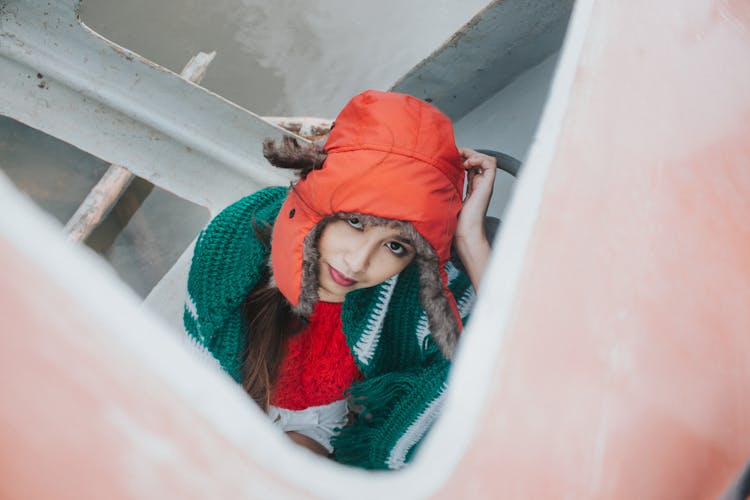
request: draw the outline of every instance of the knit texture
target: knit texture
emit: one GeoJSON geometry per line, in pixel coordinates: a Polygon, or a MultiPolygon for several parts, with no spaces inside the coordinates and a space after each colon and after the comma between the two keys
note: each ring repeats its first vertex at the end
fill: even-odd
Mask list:
{"type": "Polygon", "coordinates": [[[259,224],[274,222],[288,189],[275,187],[265,189],[242,199],[223,210],[202,232],[197,240],[188,279],[188,294],[182,320],[187,332],[197,344],[205,347],[219,362],[224,370],[239,384],[242,380],[242,357],[247,347],[246,325],[242,313],[242,304],[249,293],[261,279],[266,269],[270,249],[257,240],[253,224],[253,218],[259,224]]]}
{"type": "Polygon", "coordinates": [[[277,407],[293,410],[302,410],[311,406],[320,406],[344,399],[346,391],[360,375],[342,330],[341,315],[341,304],[317,302],[308,324],[303,331],[288,340],[285,355],[280,367],[278,379],[273,389],[272,404],[277,407]]]}
{"type": "MultiPolygon", "coordinates": [[[[409,462],[437,416],[442,404],[450,363],[444,357],[430,335],[426,314],[420,304],[418,267],[412,264],[398,275],[372,288],[356,290],[348,294],[341,310],[342,330],[363,380],[354,383],[347,393],[359,415],[333,439],[334,457],[340,462],[372,469],[397,469],[409,462]]],[[[253,218],[259,223],[273,223],[286,196],[288,189],[279,187],[264,189],[237,202],[218,215],[201,234],[197,242],[188,281],[188,295],[183,318],[187,333],[200,345],[205,347],[237,382],[241,381],[242,356],[246,348],[247,330],[241,310],[243,299],[258,282],[267,268],[269,251],[255,237],[252,225],[253,218]]],[[[445,267],[450,288],[465,324],[474,300],[474,293],[468,278],[449,262],[445,267]]]]}

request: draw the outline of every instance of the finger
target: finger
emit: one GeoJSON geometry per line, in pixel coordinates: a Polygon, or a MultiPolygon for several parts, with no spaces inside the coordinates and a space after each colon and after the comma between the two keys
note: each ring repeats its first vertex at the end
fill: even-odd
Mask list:
{"type": "Polygon", "coordinates": [[[469,158],[464,161],[464,168],[468,169],[472,168],[493,169],[493,170],[497,168],[497,164],[494,158],[485,155],[477,154],[478,155],[469,158]]]}
{"type": "Polygon", "coordinates": [[[475,155],[466,158],[463,163],[464,164],[464,168],[469,169],[474,167],[481,166],[483,162],[481,157],[475,155]]]}
{"type": "Polygon", "coordinates": [[[458,149],[460,156],[461,154],[462,159],[466,159],[472,155],[477,153],[477,152],[469,148],[468,148],[463,147],[458,149]]]}
{"type": "Polygon", "coordinates": [[[485,177],[486,169],[481,166],[475,166],[468,170],[470,176],[474,183],[478,182],[475,180],[478,176],[480,178],[485,177]]]}
{"type": "Polygon", "coordinates": [[[481,164],[481,157],[485,156],[473,150],[466,148],[462,148],[458,151],[460,151],[463,162],[465,167],[471,166],[475,166],[481,164]]]}
{"type": "Polygon", "coordinates": [[[478,173],[476,169],[472,169],[467,171],[467,197],[474,192],[476,185],[476,178],[478,173]]]}
{"type": "Polygon", "coordinates": [[[473,176],[471,171],[469,170],[467,173],[466,192],[465,197],[468,198],[471,194],[473,190],[473,176]]]}

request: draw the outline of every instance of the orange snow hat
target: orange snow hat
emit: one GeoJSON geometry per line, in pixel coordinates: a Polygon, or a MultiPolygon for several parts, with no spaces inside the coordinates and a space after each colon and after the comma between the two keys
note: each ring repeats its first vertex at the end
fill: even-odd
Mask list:
{"type": "MultiPolygon", "coordinates": [[[[298,306],[302,289],[305,237],[327,217],[339,213],[357,213],[410,223],[435,251],[439,267],[434,273],[439,274],[448,302],[444,304],[452,310],[460,330],[460,318],[453,298],[448,290],[444,265],[450,257],[450,250],[462,201],[465,173],[462,160],[456,146],[450,119],[433,106],[411,96],[389,92],[367,91],[354,97],[339,114],[324,146],[327,157],[321,169],[313,171],[296,183],[282,207],[274,227],[272,239],[272,266],[275,284],[293,306],[298,306]]],[[[433,332],[437,321],[422,297],[423,306],[427,310],[433,332]]]]}

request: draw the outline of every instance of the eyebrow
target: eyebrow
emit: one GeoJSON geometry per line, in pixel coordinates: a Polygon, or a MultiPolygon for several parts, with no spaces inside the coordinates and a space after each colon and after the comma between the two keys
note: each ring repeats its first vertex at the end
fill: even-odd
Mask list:
{"type": "Polygon", "coordinates": [[[393,236],[393,240],[394,239],[401,243],[414,247],[414,243],[409,239],[405,237],[398,235],[393,236]]]}

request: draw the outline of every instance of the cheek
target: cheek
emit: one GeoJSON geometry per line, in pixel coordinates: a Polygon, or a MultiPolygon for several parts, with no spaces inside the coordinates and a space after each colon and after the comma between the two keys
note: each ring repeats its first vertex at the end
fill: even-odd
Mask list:
{"type": "Polygon", "coordinates": [[[318,249],[321,260],[324,260],[334,253],[341,244],[345,234],[341,230],[340,225],[336,222],[330,222],[323,230],[318,240],[318,249]]]}
{"type": "Polygon", "coordinates": [[[319,260],[326,260],[330,253],[331,252],[326,240],[322,235],[318,242],[318,248],[319,260]]]}
{"type": "Polygon", "coordinates": [[[403,271],[408,265],[411,262],[412,258],[400,258],[392,255],[384,254],[378,266],[378,278],[380,281],[384,281],[393,276],[403,271]]]}

